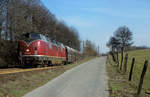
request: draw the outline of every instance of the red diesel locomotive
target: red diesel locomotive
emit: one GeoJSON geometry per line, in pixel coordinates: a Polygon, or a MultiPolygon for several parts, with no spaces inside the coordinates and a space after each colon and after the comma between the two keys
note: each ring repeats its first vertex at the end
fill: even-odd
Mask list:
{"type": "Polygon", "coordinates": [[[33,33],[26,33],[28,34],[24,34],[24,39],[20,40],[19,43],[19,54],[21,63],[25,65],[33,64],[36,65],[46,65],[61,64],[65,64],[69,62],[69,63],[77,60],[78,58],[79,52],[75,50],[74,49],[67,46],[65,46],[61,43],[60,43],[53,41],[53,42],[47,37],[41,34],[33,33]]]}

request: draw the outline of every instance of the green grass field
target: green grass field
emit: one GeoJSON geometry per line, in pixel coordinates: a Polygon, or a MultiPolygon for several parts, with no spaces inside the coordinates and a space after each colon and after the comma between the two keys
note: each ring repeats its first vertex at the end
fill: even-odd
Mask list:
{"type": "Polygon", "coordinates": [[[150,90],[150,50],[139,50],[135,51],[130,51],[128,52],[129,56],[128,69],[128,74],[131,66],[131,64],[132,58],[135,57],[135,64],[133,74],[133,80],[135,83],[139,83],[139,81],[143,67],[144,63],[145,60],[149,60],[149,63],[147,71],[145,76],[143,86],[143,88],[146,92],[149,88],[150,90]]]}
{"type": "MultiPolygon", "coordinates": [[[[109,59],[109,63],[114,65],[108,67],[109,68],[108,70],[110,79],[110,83],[112,90],[114,89],[118,91],[118,90],[122,92],[128,93],[131,95],[126,97],[130,97],[130,96],[135,94],[137,91],[137,89],[139,82],[142,70],[144,65],[144,61],[147,60],[149,60],[149,64],[144,80],[143,87],[140,97],[150,97],[150,95],[145,94],[146,91],[150,92],[150,50],[136,50],[134,51],[129,51],[124,53],[128,53],[129,57],[128,60],[127,69],[127,73],[125,75],[121,73],[118,73],[120,72],[119,70],[114,64],[116,63],[112,62],[112,60],[110,56],[109,59]],[[135,63],[133,72],[132,81],[130,82],[128,82],[128,77],[131,66],[132,58],[135,57],[135,63]],[[113,78],[116,74],[123,82],[121,84],[121,81],[117,83],[117,80],[113,78]],[[119,72],[114,72],[114,70],[119,71],[119,72]],[[116,82],[114,85],[115,80],[116,82]],[[111,67],[111,71],[110,69],[111,67]],[[112,73],[113,72],[115,73],[112,73]]],[[[118,97],[124,97],[122,96],[115,96],[118,97]]],[[[121,58],[120,56],[119,54],[119,58],[121,58]]]]}

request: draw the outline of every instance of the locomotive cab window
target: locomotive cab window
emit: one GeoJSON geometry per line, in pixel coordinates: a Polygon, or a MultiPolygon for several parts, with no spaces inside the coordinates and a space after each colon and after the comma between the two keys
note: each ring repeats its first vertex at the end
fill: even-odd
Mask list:
{"type": "Polygon", "coordinates": [[[47,40],[45,36],[41,34],[40,35],[40,36],[43,41],[47,42],[47,40]]]}
{"type": "Polygon", "coordinates": [[[40,34],[34,33],[27,33],[22,36],[24,36],[23,39],[25,41],[28,43],[35,40],[40,39],[41,39],[40,34]]]}
{"type": "Polygon", "coordinates": [[[50,39],[51,38],[46,37],[47,40],[49,45],[49,48],[52,48],[52,43],[50,39]]]}
{"type": "Polygon", "coordinates": [[[61,51],[62,52],[63,52],[63,48],[64,48],[63,44],[60,45],[61,51]]]}
{"type": "Polygon", "coordinates": [[[41,39],[39,34],[33,33],[30,34],[30,39],[33,40],[41,39]]]}

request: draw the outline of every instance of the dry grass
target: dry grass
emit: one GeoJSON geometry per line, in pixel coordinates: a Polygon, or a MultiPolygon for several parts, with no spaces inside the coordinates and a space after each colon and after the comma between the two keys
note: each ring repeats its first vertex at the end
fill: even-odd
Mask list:
{"type": "Polygon", "coordinates": [[[27,93],[28,92],[32,90],[45,84],[49,81],[63,73],[67,70],[72,68],[78,65],[91,59],[93,58],[88,58],[83,60],[82,60],[73,64],[64,65],[64,66],[56,68],[46,70],[34,71],[18,73],[14,74],[0,75],[0,97],[20,97],[27,93]]]}

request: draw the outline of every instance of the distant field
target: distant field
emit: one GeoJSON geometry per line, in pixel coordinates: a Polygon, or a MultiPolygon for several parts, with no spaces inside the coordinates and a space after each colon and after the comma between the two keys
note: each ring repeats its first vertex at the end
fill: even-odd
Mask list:
{"type": "MultiPolygon", "coordinates": [[[[118,90],[122,90],[123,93],[124,89],[127,93],[132,91],[131,95],[135,93],[136,93],[139,81],[143,67],[144,63],[145,60],[149,60],[149,64],[144,80],[142,92],[140,96],[141,97],[150,97],[150,96],[145,94],[145,91],[149,91],[150,93],[150,50],[137,50],[133,51],[129,51],[125,53],[128,53],[129,57],[128,62],[128,66],[127,73],[125,75],[119,74],[118,75],[116,71],[116,74],[120,77],[121,77],[122,80],[126,79],[125,80],[124,82],[123,80],[123,83],[124,84],[120,83],[116,85],[116,83],[115,84],[110,82],[112,86],[112,90],[114,87],[117,91],[118,88],[118,90]],[[135,57],[135,64],[133,72],[133,77],[132,82],[128,82],[128,77],[131,65],[131,62],[133,57],[135,57]]],[[[107,71],[113,72],[113,70],[114,70],[118,71],[119,70],[112,67],[113,69],[107,71]]],[[[112,61],[111,56],[109,61],[110,63],[111,64],[115,64],[112,61]]],[[[115,75],[108,73],[110,74],[110,77],[116,76],[115,75]]],[[[114,81],[114,79],[112,80],[114,81]]],[[[116,78],[115,80],[116,82],[116,78]]],[[[118,95],[117,97],[119,97],[118,95]]],[[[120,97],[122,97],[121,95],[120,97]]],[[[119,57],[120,59],[120,56],[119,57]]]]}

